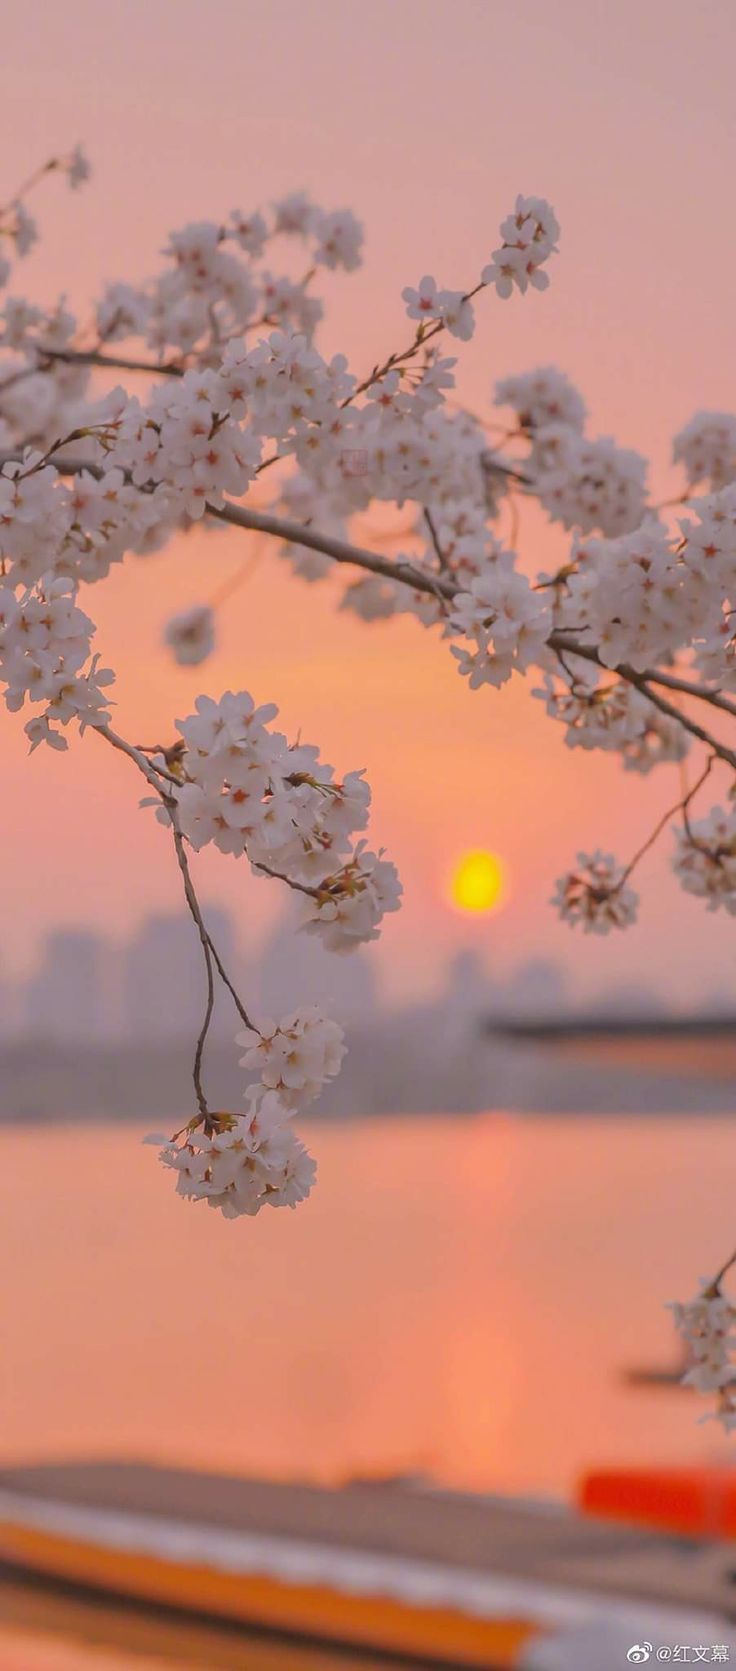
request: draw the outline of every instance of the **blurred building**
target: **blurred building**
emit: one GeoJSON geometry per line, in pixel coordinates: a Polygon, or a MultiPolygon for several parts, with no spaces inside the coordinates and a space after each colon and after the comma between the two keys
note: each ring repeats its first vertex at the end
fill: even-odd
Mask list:
{"type": "MultiPolygon", "coordinates": [[[[124,1034],[135,1039],[181,1038],[197,1033],[203,1017],[207,992],[204,958],[196,927],[188,913],[153,915],[144,921],[123,952],[122,1030],[124,1034]]],[[[210,905],[202,907],[203,916],[225,966],[237,986],[240,975],[233,926],[230,915],[218,907],[210,905]]],[[[215,1012],[212,1026],[214,1032],[233,1034],[239,1024],[229,998],[217,979],[215,1012]]]]}
{"type": "Polygon", "coordinates": [[[513,1013],[534,1013],[541,1016],[560,1014],[566,1010],[570,1002],[568,986],[563,969],[552,960],[539,958],[530,960],[513,972],[503,988],[503,1009],[513,1013]]]}
{"type": "Polygon", "coordinates": [[[342,1023],[368,1022],[376,1013],[378,984],[369,950],[357,950],[344,957],[326,951],[317,937],[299,930],[299,908],[293,907],[280,919],[259,956],[256,977],[261,1014],[278,1018],[307,1003],[317,1004],[342,1023]]]}
{"type": "Polygon", "coordinates": [[[90,930],[63,928],[51,933],[44,942],[40,966],[28,981],[21,995],[20,1018],[23,1031],[48,1038],[93,1040],[108,1029],[110,989],[110,961],[114,953],[102,937],[90,930]]]}

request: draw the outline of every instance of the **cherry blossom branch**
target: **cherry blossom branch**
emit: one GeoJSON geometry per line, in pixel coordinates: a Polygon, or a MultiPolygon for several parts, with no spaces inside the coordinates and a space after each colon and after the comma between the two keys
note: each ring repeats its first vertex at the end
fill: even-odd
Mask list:
{"type": "MultiPolygon", "coordinates": [[[[208,514],[237,526],[260,531],[291,543],[300,544],[329,556],[337,562],[350,564],[432,595],[440,594],[451,601],[460,589],[449,581],[427,574],[408,562],[388,560],[308,526],[265,513],[253,511],[227,502],[222,508],[207,505],[208,514]]],[[[715,739],[701,726],[652,689],[652,684],[664,684],[732,713],[736,707],[725,698],[713,702],[714,693],[689,681],[674,681],[673,677],[648,669],[640,674],[625,663],[611,671],[640,690],[653,704],[713,750],[736,771],[736,753],[715,739]]],[[[599,666],[604,666],[597,650],[580,642],[568,633],[552,632],[547,641],[550,648],[579,656],[599,666]]]]}
{"type": "MultiPolygon", "coordinates": [[[[221,508],[208,504],[207,513],[217,519],[248,530],[255,530],[292,544],[298,544],[328,556],[338,563],[351,565],[430,595],[440,594],[451,602],[462,588],[445,579],[433,576],[407,562],[387,559],[347,541],[325,534],[309,525],[227,502],[221,508]]],[[[679,710],[649,689],[650,684],[658,684],[703,701],[736,716],[736,703],[698,683],[648,668],[639,673],[625,663],[613,669],[606,669],[641,689],[656,706],[691,729],[693,734],[710,746],[714,740],[679,710]]],[[[581,642],[568,632],[552,631],[547,641],[551,649],[577,656],[600,667],[605,667],[596,648],[581,642]]],[[[727,749],[721,756],[736,768],[736,754],[727,749]]]]}
{"type": "Polygon", "coordinates": [[[317,887],[302,883],[283,872],[275,869],[263,862],[255,862],[253,867],[272,878],[283,882],[293,890],[319,901],[323,896],[324,890],[320,891],[317,887]]]}
{"type": "Polygon", "coordinates": [[[175,851],[182,876],[185,898],[196,926],[202,948],[206,971],[207,991],[204,1017],[196,1045],[192,1074],[197,1103],[207,1131],[209,1123],[209,1110],[204,1093],[201,1075],[204,1048],[212,1017],[214,1005],[214,981],[210,939],[204,924],[191,877],[181,831],[171,814],[171,809],[168,804],[172,797],[162,797],[170,813],[175,851]]]}
{"type": "Polygon", "coordinates": [[[617,887],[622,887],[631,875],[635,867],[656,842],[661,834],[678,812],[682,813],[684,821],[687,825],[687,812],[691,802],[708,777],[713,766],[715,757],[710,754],[703,771],[689,791],[661,816],[650,835],[640,848],[635,853],[622,873],[617,887]]]}
{"type": "Polygon", "coordinates": [[[245,1026],[256,1034],[259,1030],[251,1019],[225,967],[215,944],[206,926],[191,875],[175,797],[166,790],[166,783],[179,787],[181,782],[175,775],[146,758],[146,752],[130,744],[109,726],[92,727],[113,747],[130,758],[160,798],[170,822],[178,865],[181,872],[186,902],[196,925],[203,951],[207,981],[207,998],[204,1019],[197,1043],[193,1068],[193,1079],[198,1105],[203,1118],[207,1120],[209,1115],[201,1079],[201,1070],[204,1047],[211,1020],[214,998],[213,964],[232,998],[237,1011],[245,1026]]]}
{"type": "Polygon", "coordinates": [[[736,1249],[720,1268],[713,1278],[705,1291],[707,1295],[715,1297],[720,1291],[720,1285],[723,1279],[728,1272],[736,1263],[736,1249]]]}
{"type": "MultiPolygon", "coordinates": [[[[403,560],[390,560],[305,524],[226,501],[222,507],[207,503],[207,515],[231,525],[258,532],[323,553],[339,563],[351,565],[430,595],[453,600],[460,589],[447,580],[428,573],[403,560]]],[[[611,670],[638,689],[661,711],[710,748],[736,771],[736,752],[720,742],[695,721],[652,689],[655,684],[674,689],[731,713],[736,712],[736,704],[707,688],[651,668],[639,673],[625,663],[611,670]]],[[[547,641],[550,649],[575,655],[598,666],[604,666],[596,648],[580,642],[567,632],[552,631],[547,641]]],[[[61,473],[73,474],[85,471],[100,476],[100,467],[79,459],[58,457],[53,461],[61,473]]],[[[17,460],[17,454],[2,454],[0,461],[17,460]]]]}
{"type": "MultiPolygon", "coordinates": [[[[240,1017],[246,1027],[257,1034],[259,1030],[248,1014],[224,966],[210,934],[202,921],[201,926],[204,930],[208,946],[219,975],[230,994],[240,1017]]],[[[184,838],[179,827],[174,803],[173,811],[168,796],[165,803],[171,818],[180,866],[185,872],[191,888],[192,894],[196,902],[196,896],[192,882],[184,845],[184,838]],[[182,856],[184,861],[182,867],[182,856]]],[[[200,928],[201,915],[195,919],[200,928]]]]}
{"type": "MultiPolygon", "coordinates": [[[[389,355],[383,363],[375,366],[369,376],[356,386],[354,390],[340,402],[341,409],[350,406],[354,400],[391,372],[416,357],[417,353],[434,338],[446,329],[446,321],[441,318],[435,320],[427,328],[421,321],[410,346],[389,355]]],[[[462,294],[462,303],[467,303],[481,291],[488,287],[486,281],[480,280],[473,288],[462,294]]],[[[271,455],[261,463],[258,469],[258,475],[280,460],[281,454],[277,452],[271,455]]]]}
{"type": "Polygon", "coordinates": [[[123,753],[133,762],[158,794],[162,794],[161,779],[179,787],[181,781],[165,768],[155,765],[146,758],[145,751],[130,744],[107,724],[91,727],[114,748],[123,753]]]}
{"type": "Polygon", "coordinates": [[[446,570],[446,559],[439,540],[433,516],[429,508],[425,507],[423,513],[424,520],[430,535],[431,542],[441,570],[446,570]]]}
{"type": "MultiPolygon", "coordinates": [[[[452,601],[460,589],[450,581],[423,571],[405,560],[390,560],[302,523],[226,501],[222,507],[207,503],[206,513],[216,519],[251,531],[255,531],[323,553],[339,563],[351,565],[422,592],[452,601]]],[[[651,686],[658,685],[674,689],[731,713],[736,712],[736,704],[707,688],[654,669],[646,669],[641,673],[623,663],[611,671],[641,691],[653,705],[713,751],[736,772],[736,752],[716,739],[690,716],[658,694],[651,686]]],[[[596,648],[580,642],[567,632],[553,631],[546,642],[551,649],[575,655],[598,666],[604,666],[596,648]]],[[[85,470],[96,476],[103,474],[99,467],[79,459],[58,457],[54,461],[61,473],[75,474],[85,470]]],[[[44,456],[44,461],[75,436],[71,435],[63,442],[57,442],[44,456]]],[[[0,462],[17,458],[17,454],[2,454],[0,462]]]]}
{"type": "Polygon", "coordinates": [[[736,717],[736,703],[721,693],[691,681],[656,670],[647,670],[646,678],[651,682],[696,698],[736,717]]]}
{"type": "MultiPolygon", "coordinates": [[[[446,321],[440,318],[435,320],[426,330],[421,322],[412,343],[404,349],[393,353],[380,365],[375,366],[369,376],[356,386],[352,393],[340,403],[343,408],[349,405],[357,397],[366,391],[396,368],[414,358],[419,351],[431,340],[446,329],[446,321]]],[[[468,302],[482,290],[488,287],[486,281],[480,280],[473,288],[462,294],[462,303],[468,302]]]]}
{"type": "Polygon", "coordinates": [[[191,877],[181,832],[175,817],[175,801],[162,785],[161,779],[176,784],[178,780],[172,774],[148,761],[143,753],[129,744],[108,726],[93,728],[115,748],[129,757],[159,796],[169,815],[177,860],[182,876],[186,902],[197,928],[205,962],[207,993],[204,1017],[196,1045],[192,1073],[195,1094],[200,1113],[207,1126],[209,1119],[209,1111],[202,1082],[202,1066],[203,1054],[214,1005],[214,985],[211,941],[205,926],[191,877]]]}
{"type": "Polygon", "coordinates": [[[736,772],[736,752],[719,742],[695,720],[653,690],[647,673],[640,675],[624,663],[615,670],[621,677],[641,691],[659,710],[680,724],[715,753],[736,772]]]}
{"type": "MultiPolygon", "coordinates": [[[[147,751],[130,745],[107,725],[96,728],[103,737],[133,761],[159,795],[168,814],[176,838],[183,843],[184,839],[179,824],[176,798],[165,791],[158,779],[162,779],[178,788],[181,780],[170,772],[145,758],[147,751]]],[[[190,873],[185,851],[183,850],[184,865],[177,849],[177,857],[197,906],[196,922],[198,927],[203,931],[220,977],[230,993],[238,1013],[246,1026],[257,1032],[257,1028],[249,1016],[223,964],[215,944],[203,921],[190,873]]]]}
{"type": "MultiPolygon", "coordinates": [[[[643,677],[648,681],[706,702],[736,717],[736,702],[725,696],[720,692],[681,677],[667,673],[658,669],[646,669],[643,677]]],[[[606,668],[594,646],[582,645],[568,633],[556,632],[551,635],[549,642],[552,648],[580,656],[608,671],[620,671],[606,668]]]]}
{"type": "Polygon", "coordinates": [[[234,573],[222,581],[219,586],[214,589],[208,600],[208,607],[213,611],[218,609],[251,579],[263,556],[263,549],[257,547],[241,564],[234,573]]]}
{"type": "Polygon", "coordinates": [[[64,159],[60,156],[54,156],[38,167],[24,179],[11,199],[0,207],[0,215],[4,215],[21,202],[47,175],[64,167],[64,159]]]}
{"type": "MultiPolygon", "coordinates": [[[[338,538],[324,534],[307,524],[257,511],[227,501],[221,508],[208,503],[206,509],[208,515],[235,526],[268,534],[287,543],[299,544],[328,556],[338,563],[349,564],[434,595],[438,589],[451,601],[459,589],[451,583],[428,577],[427,573],[407,562],[390,560],[338,538]]],[[[70,468],[65,464],[59,468],[70,468]]]]}
{"type": "MultiPolygon", "coordinates": [[[[178,361],[150,361],[138,358],[100,352],[100,349],[86,349],[67,347],[59,349],[47,346],[41,343],[34,343],[33,348],[42,361],[107,369],[128,371],[137,374],[160,375],[181,378],[189,368],[178,361]]],[[[243,336],[254,329],[277,326],[278,321],[266,315],[250,322],[242,332],[243,336]]],[[[44,370],[48,367],[43,365],[39,367],[33,366],[16,373],[4,384],[0,384],[0,391],[39,369],[44,370]]]]}
{"type": "Polygon", "coordinates": [[[175,362],[151,362],[139,359],[102,353],[97,350],[87,350],[67,348],[56,349],[39,344],[34,345],[36,351],[43,360],[94,367],[176,377],[184,376],[186,368],[175,362]]]}
{"type": "MultiPolygon", "coordinates": [[[[647,669],[640,673],[627,664],[623,663],[612,669],[606,669],[638,689],[651,703],[702,742],[736,771],[736,752],[718,741],[694,719],[652,689],[653,684],[672,685],[676,690],[685,687],[686,693],[707,702],[711,701],[713,693],[688,681],[678,681],[676,685],[669,677],[660,675],[657,670],[647,669]]],[[[546,641],[553,650],[576,655],[601,667],[605,666],[595,648],[581,643],[567,633],[553,632],[546,641]]],[[[714,704],[720,707],[728,702],[726,698],[723,703],[714,704]]],[[[732,705],[728,703],[728,711],[732,711],[732,705]]]]}

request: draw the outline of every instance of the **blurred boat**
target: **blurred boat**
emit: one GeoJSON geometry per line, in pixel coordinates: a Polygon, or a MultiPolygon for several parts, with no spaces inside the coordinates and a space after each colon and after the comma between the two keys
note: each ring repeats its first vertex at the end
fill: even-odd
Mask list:
{"type": "MultiPolygon", "coordinates": [[[[626,1469],[620,1467],[590,1471],[581,1480],[578,1503],[584,1512],[668,1531],[689,1538],[712,1540],[736,1540],[736,1470],[725,1467],[650,1467],[626,1469]]],[[[736,1581],[736,1550],[729,1555],[728,1565],[732,1578],[736,1581]]]]}
{"type": "Polygon", "coordinates": [[[0,1471],[0,1558],[7,1568],[102,1596],[197,1619],[271,1631],[293,1641],[323,1643],[422,1667],[495,1668],[587,1663],[573,1656],[574,1642],[592,1631],[601,1648],[595,1671],[613,1662],[604,1645],[615,1640],[616,1666],[621,1643],[678,1638],[732,1642],[726,1624],[733,1593],[722,1544],[705,1548],[705,1558],[687,1562],[678,1540],[650,1531],[598,1522],[556,1505],[449,1492],[407,1482],[353,1483],[339,1489],[220,1476],[134,1464],[93,1462],[0,1471]]]}

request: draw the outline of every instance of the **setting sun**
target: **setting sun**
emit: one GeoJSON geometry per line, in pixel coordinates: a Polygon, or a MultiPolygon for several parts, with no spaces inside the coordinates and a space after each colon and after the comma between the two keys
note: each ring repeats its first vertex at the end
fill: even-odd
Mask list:
{"type": "Polygon", "coordinates": [[[462,855],[456,864],[451,876],[450,895],[453,904],[460,910],[470,913],[486,913],[498,908],[505,892],[506,879],[505,867],[497,854],[483,850],[472,850],[462,855]]]}

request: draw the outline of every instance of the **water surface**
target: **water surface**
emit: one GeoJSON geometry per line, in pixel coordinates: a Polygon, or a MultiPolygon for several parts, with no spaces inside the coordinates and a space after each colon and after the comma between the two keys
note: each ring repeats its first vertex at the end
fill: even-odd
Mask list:
{"type": "Polygon", "coordinates": [[[181,1203],[138,1128],[85,1125],[6,1131],[0,1138],[2,1162],[0,1460],[129,1455],[180,1464],[337,1480],[360,1473],[423,1472],[471,1489],[569,1493],[582,1469],[598,1463],[702,1460],[735,1455],[714,1424],[698,1425],[701,1402],[682,1392],[630,1388],[623,1377],[627,1366],[672,1361],[674,1346],[665,1300],[690,1292],[699,1275],[718,1265],[736,1237],[736,1127],[726,1120],[533,1118],[494,1116],[314,1123],[306,1135],[319,1161],[319,1188],[304,1206],[228,1223],[204,1205],[181,1203]]]}

